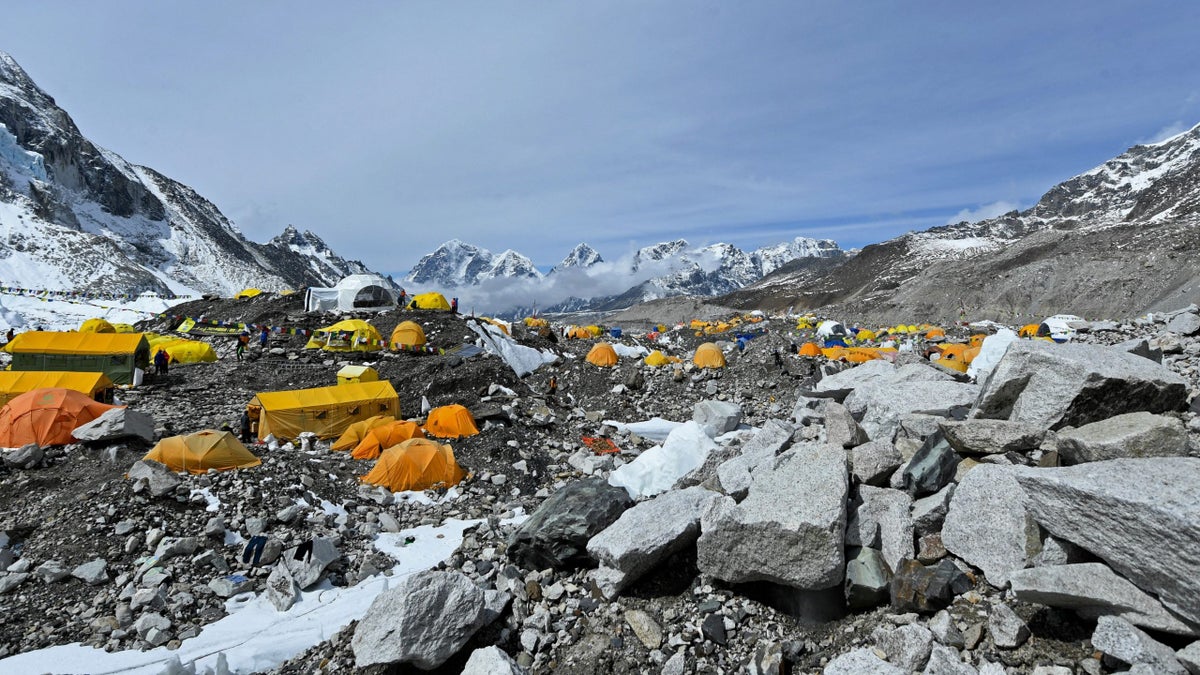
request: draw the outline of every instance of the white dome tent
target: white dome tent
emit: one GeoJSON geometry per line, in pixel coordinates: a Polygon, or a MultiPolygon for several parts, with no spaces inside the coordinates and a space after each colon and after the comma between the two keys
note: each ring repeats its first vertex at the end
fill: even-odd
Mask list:
{"type": "Polygon", "coordinates": [[[385,310],[395,308],[397,301],[397,296],[388,281],[378,275],[364,274],[354,274],[346,277],[339,281],[337,285],[331,288],[311,287],[307,289],[305,299],[305,311],[385,310]]]}

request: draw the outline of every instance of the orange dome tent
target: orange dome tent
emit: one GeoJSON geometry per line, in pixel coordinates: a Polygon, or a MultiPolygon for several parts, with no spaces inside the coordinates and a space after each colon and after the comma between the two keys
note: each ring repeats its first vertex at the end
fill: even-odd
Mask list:
{"type": "Polygon", "coordinates": [[[249,468],[261,465],[261,460],[255,456],[236,438],[228,431],[206,430],[182,436],[174,436],[162,439],[143,459],[161,462],[173,471],[201,474],[211,469],[221,471],[242,468],[249,468]]]}
{"type": "Polygon", "coordinates": [[[588,339],[594,336],[584,327],[575,326],[568,329],[567,333],[567,337],[573,339],[588,339]]]}
{"type": "Polygon", "coordinates": [[[389,343],[391,350],[398,350],[404,348],[419,347],[424,345],[427,340],[424,332],[421,326],[415,322],[411,321],[403,321],[396,326],[391,335],[389,343]]]}
{"type": "Polygon", "coordinates": [[[693,357],[693,363],[702,368],[724,368],[726,365],[724,354],[716,344],[709,342],[698,346],[693,357]]]}
{"type": "Polygon", "coordinates": [[[606,342],[599,342],[592,347],[586,358],[588,362],[599,367],[611,367],[616,365],[618,361],[618,357],[612,345],[606,342]]]}
{"type": "Polygon", "coordinates": [[[117,407],[97,402],[85,394],[74,390],[62,388],[43,388],[29,391],[14,398],[0,410],[0,447],[21,447],[30,443],[47,446],[73,443],[72,430],[95,419],[108,410],[117,407]]]}
{"type": "Polygon", "coordinates": [[[429,413],[424,429],[427,435],[442,438],[456,438],[475,435],[479,433],[473,418],[470,413],[463,405],[452,404],[432,409],[429,413]]]}
{"type": "Polygon", "coordinates": [[[331,446],[331,450],[338,451],[349,451],[359,444],[373,428],[394,422],[396,417],[390,415],[377,415],[351,424],[331,446]]]}
{"type": "Polygon", "coordinates": [[[451,446],[420,438],[414,438],[384,450],[372,470],[360,479],[365,483],[384,486],[392,492],[429,489],[439,485],[452,486],[458,484],[467,474],[456,461],[451,446]]]}
{"type": "Polygon", "coordinates": [[[925,340],[934,340],[945,339],[946,335],[943,329],[936,327],[928,329],[925,335],[925,340]]]}
{"type": "Polygon", "coordinates": [[[1028,324],[1019,329],[1018,333],[1019,337],[1027,337],[1032,338],[1037,336],[1039,324],[1028,324]]]}
{"type": "Polygon", "coordinates": [[[357,459],[377,459],[385,448],[389,448],[414,438],[425,438],[425,434],[416,423],[408,421],[395,421],[371,429],[357,446],[352,451],[352,456],[357,459]]]}
{"type": "Polygon", "coordinates": [[[800,348],[798,352],[800,356],[809,357],[817,357],[822,355],[820,346],[813,342],[805,342],[800,348]]]}
{"type": "Polygon", "coordinates": [[[79,328],[79,332],[84,333],[117,333],[115,326],[108,321],[102,318],[91,318],[84,321],[79,328]]]}

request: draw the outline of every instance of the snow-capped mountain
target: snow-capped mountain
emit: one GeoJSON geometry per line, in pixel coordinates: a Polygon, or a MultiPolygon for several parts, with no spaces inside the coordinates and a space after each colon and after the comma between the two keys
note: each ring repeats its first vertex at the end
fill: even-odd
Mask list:
{"type": "Polygon", "coordinates": [[[736,306],[768,309],[813,308],[834,304],[857,315],[910,320],[952,319],[961,316],[1017,321],[1066,312],[1087,317],[1124,317],[1150,310],[1171,310],[1200,300],[1200,130],[1200,126],[1158,143],[1134,146],[1119,156],[1050,188],[1032,208],[977,222],[944,225],[865,247],[859,254],[836,266],[781,271],[719,300],[736,306]]]}
{"type": "Polygon", "coordinates": [[[0,51],[0,234],[0,278],[6,285],[54,290],[83,290],[128,293],[151,291],[167,294],[215,293],[229,295],[249,286],[271,290],[333,284],[344,275],[369,271],[360,263],[340,258],[312,233],[300,234],[292,228],[268,244],[251,243],[213,204],[188,187],[149,168],[128,163],[117,154],[97,146],[83,136],[69,115],[38,87],[11,57],[0,51]]]}
{"type": "Polygon", "coordinates": [[[791,241],[761,247],[752,254],[762,276],[767,275],[791,261],[801,258],[825,258],[841,256],[843,252],[835,241],[827,239],[821,240],[803,237],[797,237],[791,241]]]}
{"type": "Polygon", "coordinates": [[[422,257],[404,279],[406,283],[432,286],[447,289],[473,285],[501,278],[523,278],[540,279],[543,275],[536,268],[530,259],[510,249],[496,255],[486,249],[452,239],[442,244],[434,251],[422,257]]]}
{"type": "Polygon", "coordinates": [[[589,268],[599,263],[604,262],[599,252],[586,243],[580,243],[557,265],[550,270],[549,274],[554,274],[567,269],[580,268],[589,268]]]}

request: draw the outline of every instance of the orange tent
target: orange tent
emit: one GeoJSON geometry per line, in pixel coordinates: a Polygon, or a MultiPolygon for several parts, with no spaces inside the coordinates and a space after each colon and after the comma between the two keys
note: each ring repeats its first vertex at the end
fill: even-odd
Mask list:
{"type": "Polygon", "coordinates": [[[983,342],[988,336],[984,334],[974,334],[969,337],[969,345],[973,348],[980,348],[983,342]]]}
{"type": "Polygon", "coordinates": [[[205,430],[183,436],[174,436],[162,439],[144,458],[162,463],[173,471],[180,472],[186,471],[193,474],[201,474],[213,469],[220,471],[241,468],[249,468],[261,465],[261,460],[248,451],[243,444],[228,431],[205,430]]]}
{"type": "Polygon", "coordinates": [[[389,342],[391,350],[400,350],[406,348],[423,346],[427,341],[426,336],[421,326],[415,322],[411,321],[403,321],[396,326],[393,331],[389,342]]]}
{"type": "Polygon", "coordinates": [[[351,424],[331,446],[331,450],[338,451],[349,451],[359,444],[373,428],[396,421],[393,415],[377,415],[351,424]]]}
{"type": "Polygon", "coordinates": [[[421,490],[429,489],[439,485],[452,486],[458,484],[467,474],[456,461],[451,446],[420,438],[414,438],[384,450],[372,470],[360,479],[364,482],[383,486],[392,491],[421,490]]]}
{"type": "Polygon", "coordinates": [[[944,339],[946,338],[944,330],[940,328],[935,327],[928,330],[925,335],[925,340],[944,339]]]}
{"type": "Polygon", "coordinates": [[[693,363],[702,368],[724,368],[726,364],[724,355],[720,348],[713,343],[709,342],[698,346],[693,356],[693,363]]]}
{"type": "Polygon", "coordinates": [[[76,442],[71,433],[75,428],[95,419],[108,410],[119,406],[103,404],[78,391],[62,388],[44,388],[29,391],[14,398],[0,410],[0,447],[21,447],[30,443],[35,443],[42,447],[76,442]]]}
{"type": "Polygon", "coordinates": [[[611,367],[616,365],[618,361],[618,357],[612,345],[606,342],[599,342],[592,347],[586,358],[588,362],[599,367],[611,367]]]}
{"type": "Polygon", "coordinates": [[[805,342],[800,348],[798,352],[800,356],[809,357],[817,357],[822,355],[820,347],[816,343],[810,342],[805,342]]]}
{"type": "Polygon", "coordinates": [[[567,334],[567,338],[578,339],[588,339],[594,336],[585,328],[576,326],[568,329],[567,334]]]}
{"type": "Polygon", "coordinates": [[[1038,332],[1039,324],[1028,324],[1019,329],[1018,333],[1019,337],[1036,337],[1038,332]]]}
{"type": "Polygon", "coordinates": [[[408,421],[396,421],[372,428],[363,439],[352,451],[352,456],[357,459],[378,459],[383,449],[392,447],[413,438],[424,438],[425,435],[416,423],[408,421]]]}
{"type": "Polygon", "coordinates": [[[424,428],[426,435],[442,438],[456,438],[475,435],[479,433],[472,416],[464,406],[456,404],[453,404],[432,409],[429,414],[424,428]]]}

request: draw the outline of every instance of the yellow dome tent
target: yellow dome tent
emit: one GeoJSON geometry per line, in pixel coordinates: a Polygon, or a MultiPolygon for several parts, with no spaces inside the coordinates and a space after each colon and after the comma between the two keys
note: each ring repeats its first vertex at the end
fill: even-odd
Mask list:
{"type": "Polygon", "coordinates": [[[116,333],[133,333],[138,331],[133,325],[125,323],[113,323],[111,324],[114,329],[116,333]]]}
{"type": "Polygon", "coordinates": [[[693,359],[693,363],[702,368],[724,368],[726,364],[725,358],[723,352],[712,342],[701,344],[696,350],[693,359]]]}
{"type": "Polygon", "coordinates": [[[263,291],[257,288],[248,288],[243,290],[236,294],[235,299],[246,299],[255,297],[263,293],[263,291]]]}
{"type": "Polygon", "coordinates": [[[984,334],[974,334],[969,337],[969,344],[971,348],[981,348],[983,342],[988,336],[984,334]]]}
{"type": "Polygon", "coordinates": [[[451,310],[451,305],[441,293],[434,292],[415,295],[406,307],[409,309],[434,310],[451,310]]]}
{"type": "Polygon", "coordinates": [[[660,367],[668,364],[671,361],[659,350],[654,350],[644,358],[644,364],[654,367],[660,367]]]}
{"type": "Polygon", "coordinates": [[[427,435],[442,438],[456,438],[477,435],[479,432],[470,413],[464,406],[457,404],[452,404],[432,409],[429,413],[424,429],[427,435]]]}
{"type": "Polygon", "coordinates": [[[425,434],[415,422],[407,421],[393,421],[393,422],[372,428],[352,450],[351,455],[357,459],[377,459],[385,448],[389,448],[414,438],[425,438],[425,434]]]}
{"type": "Polygon", "coordinates": [[[855,339],[860,342],[866,341],[875,340],[877,337],[876,333],[871,330],[863,329],[856,334],[855,339]]]}
{"type": "Polygon", "coordinates": [[[395,417],[388,415],[377,415],[351,424],[331,446],[332,451],[348,451],[353,449],[366,435],[372,429],[395,421],[395,417]]]}
{"type": "Polygon", "coordinates": [[[426,344],[426,337],[422,327],[414,321],[403,321],[396,326],[391,335],[389,346],[391,350],[402,350],[407,348],[420,347],[426,344]]]}
{"type": "Polygon", "coordinates": [[[174,436],[162,439],[143,459],[161,462],[173,471],[201,474],[213,469],[220,471],[238,468],[248,468],[261,465],[261,460],[248,451],[245,446],[227,431],[206,430],[183,436],[174,436]]]}
{"type": "Polygon", "coordinates": [[[593,346],[587,355],[585,360],[594,365],[600,367],[610,367],[615,366],[618,362],[618,357],[612,345],[606,342],[599,342],[593,346]]]}
{"type": "Polygon", "coordinates": [[[79,328],[79,332],[84,333],[115,333],[117,332],[113,324],[102,318],[91,318],[84,321],[79,328]]]}
{"type": "Polygon", "coordinates": [[[365,483],[383,486],[394,492],[413,490],[426,490],[440,485],[448,487],[458,484],[467,474],[456,461],[451,446],[420,438],[415,438],[384,450],[372,470],[360,479],[365,483]]]}
{"type": "Polygon", "coordinates": [[[574,339],[589,339],[594,336],[585,328],[577,326],[573,326],[567,330],[567,337],[574,339]]]}
{"type": "Polygon", "coordinates": [[[532,328],[548,327],[549,323],[546,319],[537,317],[526,317],[523,321],[526,326],[532,328]]]}
{"type": "Polygon", "coordinates": [[[158,351],[165,350],[171,359],[171,363],[185,363],[214,362],[219,359],[212,346],[207,342],[182,339],[173,339],[168,337],[164,340],[151,340],[151,363],[158,351]]]}
{"type": "Polygon", "coordinates": [[[377,351],[383,349],[383,341],[377,329],[368,322],[358,319],[342,320],[330,326],[315,331],[305,348],[310,349],[317,348],[329,351],[339,352],[360,351],[377,351]]]}
{"type": "Polygon", "coordinates": [[[1018,333],[1019,337],[1025,337],[1032,338],[1037,336],[1039,324],[1028,324],[1019,329],[1018,333]]]}

